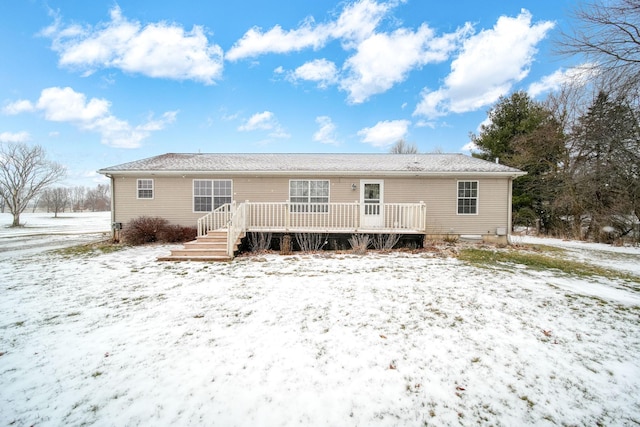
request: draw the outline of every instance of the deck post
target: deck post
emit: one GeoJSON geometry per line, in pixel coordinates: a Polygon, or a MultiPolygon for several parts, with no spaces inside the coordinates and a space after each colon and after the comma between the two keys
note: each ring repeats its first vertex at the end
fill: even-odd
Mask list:
{"type": "Polygon", "coordinates": [[[290,200],[287,200],[285,207],[286,208],[285,217],[285,229],[288,233],[290,227],[290,223],[291,207],[290,200]]]}

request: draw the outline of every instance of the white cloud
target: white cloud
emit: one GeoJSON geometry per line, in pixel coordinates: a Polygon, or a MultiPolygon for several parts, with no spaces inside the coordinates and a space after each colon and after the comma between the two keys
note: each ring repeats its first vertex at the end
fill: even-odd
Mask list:
{"type": "Polygon", "coordinates": [[[360,137],[361,137],[362,141],[375,147],[379,147],[383,148],[391,145],[401,139],[405,139],[408,132],[408,128],[411,122],[407,120],[396,120],[392,121],[382,121],[369,128],[364,128],[357,132],[360,137]]]}
{"type": "Polygon", "coordinates": [[[312,47],[317,49],[325,44],[328,36],[321,31],[313,27],[312,21],[306,21],[300,28],[293,30],[285,31],[278,25],[264,33],[257,27],[248,30],[243,36],[226,54],[226,59],[230,61],[235,61],[246,58],[255,57],[267,53],[285,53],[293,51],[299,51],[306,48],[312,47]]]}
{"type": "Polygon", "coordinates": [[[25,112],[31,112],[35,111],[35,107],[30,101],[26,100],[20,100],[10,103],[3,108],[3,114],[13,115],[25,112]]]}
{"type": "Polygon", "coordinates": [[[40,97],[31,110],[24,109],[21,111],[38,111],[43,113],[46,120],[57,122],[70,122],[80,129],[99,133],[103,144],[120,148],[136,148],[140,146],[142,141],[150,136],[151,132],[163,129],[166,125],[175,121],[177,112],[165,112],[161,118],[154,120],[152,116],[147,122],[137,126],[132,126],[126,121],[113,116],[110,112],[110,102],[104,99],[93,98],[88,100],[85,94],[77,92],[70,88],[51,87],[42,90],[40,97]]]}
{"type": "MultiPolygon", "coordinates": [[[[364,102],[374,95],[385,92],[397,84],[405,80],[410,72],[427,64],[447,60],[452,52],[458,49],[461,42],[474,30],[469,23],[453,32],[439,36],[427,24],[423,24],[416,30],[401,28],[389,33],[375,31],[392,8],[403,2],[399,0],[378,3],[372,0],[359,0],[346,5],[335,20],[319,24],[310,16],[296,28],[287,30],[278,25],[266,31],[255,27],[246,32],[226,54],[226,59],[234,61],[270,53],[287,53],[310,48],[318,50],[333,40],[339,40],[344,50],[355,49],[355,53],[348,58],[340,71],[336,65],[323,58],[306,63],[287,76],[290,81],[306,80],[318,82],[321,89],[336,83],[348,94],[348,102],[356,104],[364,102]]],[[[279,67],[275,73],[282,73],[283,69],[279,67]]]]}
{"type": "Polygon", "coordinates": [[[314,133],[313,138],[314,141],[326,144],[338,145],[339,143],[336,137],[336,127],[329,116],[318,116],[315,121],[319,125],[319,129],[314,133]]]}
{"type": "Polygon", "coordinates": [[[110,102],[103,99],[91,98],[88,103],[85,95],[75,91],[69,87],[63,88],[53,87],[42,90],[40,97],[36,104],[36,109],[44,112],[46,120],[61,122],[90,122],[107,115],[110,108],[110,102]]]}
{"type": "Polygon", "coordinates": [[[530,96],[534,98],[543,93],[555,91],[559,89],[564,85],[569,84],[581,86],[587,83],[591,77],[598,73],[596,64],[587,64],[564,70],[558,70],[550,75],[543,77],[540,81],[532,83],[529,87],[528,92],[530,96]]]}
{"type": "Polygon", "coordinates": [[[167,123],[171,123],[175,122],[178,112],[179,111],[170,111],[163,114],[160,119],[155,119],[151,115],[148,122],[142,125],[137,126],[136,128],[143,131],[158,131],[164,129],[167,123]]]}
{"type": "Polygon", "coordinates": [[[347,73],[346,77],[341,83],[341,88],[349,93],[348,100],[352,103],[361,103],[367,100],[370,96],[385,92],[396,84],[405,80],[409,72],[430,63],[440,62],[446,60],[452,51],[456,49],[463,37],[471,31],[472,27],[468,24],[454,32],[437,38],[432,28],[423,23],[416,32],[403,28],[399,29],[390,34],[382,33],[373,34],[358,45],[356,54],[347,59],[344,67],[347,73]]]}
{"type": "Polygon", "coordinates": [[[345,7],[345,8],[335,23],[330,25],[330,32],[333,38],[340,39],[345,49],[351,49],[374,33],[380,22],[390,10],[399,3],[396,1],[390,1],[386,3],[378,3],[368,0],[361,0],[345,7]]]}
{"type": "Polygon", "coordinates": [[[422,120],[420,120],[415,123],[415,124],[416,127],[421,128],[426,128],[435,129],[436,127],[436,122],[432,121],[422,120]]]}
{"type": "Polygon", "coordinates": [[[260,113],[257,113],[250,117],[243,125],[239,126],[238,130],[241,131],[268,130],[273,129],[275,125],[275,121],[273,113],[269,111],[265,111],[260,113]]]}
{"type": "Polygon", "coordinates": [[[310,48],[319,49],[332,39],[343,39],[344,46],[349,46],[370,34],[376,27],[391,5],[370,0],[361,0],[345,7],[338,19],[332,22],[317,25],[311,16],[301,23],[296,29],[284,30],[281,26],[277,25],[264,33],[260,27],[254,27],[247,31],[240,40],[235,43],[226,55],[226,59],[233,61],[254,57],[269,53],[286,53],[310,48]]]}
{"type": "Polygon", "coordinates": [[[325,59],[317,59],[312,61],[308,62],[297,68],[289,75],[289,79],[293,81],[302,80],[317,82],[320,88],[325,88],[336,82],[337,74],[337,69],[334,63],[325,59]]]}
{"type": "MultiPolygon", "coordinates": [[[[396,84],[405,80],[409,72],[426,64],[446,60],[452,51],[458,48],[462,39],[472,31],[471,25],[467,24],[452,33],[439,36],[426,24],[421,25],[417,31],[402,28],[390,33],[376,33],[376,29],[387,13],[401,1],[380,3],[370,0],[362,0],[347,4],[335,21],[318,24],[312,18],[308,18],[295,29],[285,30],[280,26],[275,26],[266,32],[254,26],[226,53],[226,59],[233,61],[269,53],[286,53],[311,48],[320,49],[332,40],[339,40],[344,50],[357,50],[345,63],[342,69],[344,76],[339,75],[336,65],[323,58],[306,63],[287,76],[289,81],[308,80],[318,82],[321,89],[335,83],[340,83],[340,88],[348,93],[348,102],[353,103],[362,103],[372,96],[387,91],[396,84]]],[[[284,72],[280,66],[275,72],[284,72]]]]}
{"type": "Polygon", "coordinates": [[[140,22],[130,21],[123,17],[120,8],[116,6],[111,11],[111,18],[109,22],[92,27],[83,28],[76,25],[62,26],[59,19],[43,31],[43,35],[52,39],[52,49],[60,54],[59,65],[81,70],[87,75],[100,68],[116,68],[126,72],[143,74],[151,77],[199,81],[206,84],[211,84],[221,76],[223,68],[223,53],[220,46],[209,43],[202,27],[194,26],[191,31],[186,31],[180,26],[164,22],[152,23],[143,26],[140,22]]]}
{"type": "Polygon", "coordinates": [[[28,141],[32,138],[29,133],[25,131],[20,132],[4,132],[0,133],[0,143],[23,143],[28,141]]]}
{"type": "Polygon", "coordinates": [[[492,29],[484,30],[466,40],[458,57],[452,62],[451,72],[446,78],[442,87],[434,91],[425,89],[422,94],[422,99],[413,114],[433,118],[451,113],[460,113],[475,110],[491,104],[511,89],[514,83],[518,82],[528,75],[529,68],[537,51],[536,46],[554,26],[553,22],[548,21],[532,24],[532,15],[524,9],[516,18],[501,16],[492,29]]]}
{"type": "Polygon", "coordinates": [[[273,113],[269,111],[266,111],[254,114],[243,124],[238,127],[238,130],[243,132],[264,130],[262,131],[270,131],[269,136],[273,138],[287,138],[291,136],[281,127],[273,113]]]}

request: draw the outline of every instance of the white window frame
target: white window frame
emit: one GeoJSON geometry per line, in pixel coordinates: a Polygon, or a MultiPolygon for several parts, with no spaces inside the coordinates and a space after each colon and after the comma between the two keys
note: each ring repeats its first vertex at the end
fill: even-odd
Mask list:
{"type": "Polygon", "coordinates": [[[154,179],[145,178],[143,179],[137,179],[136,184],[136,198],[140,200],[153,200],[155,196],[155,190],[154,179]],[[150,191],[150,196],[141,196],[141,191],[150,191]],[[150,183],[150,187],[145,186],[140,184],[147,184],[150,183]]]}
{"type": "Polygon", "coordinates": [[[289,193],[290,213],[329,213],[330,191],[330,180],[324,179],[289,179],[289,193]],[[312,195],[312,183],[326,183],[326,196],[312,195]],[[292,186],[293,182],[300,183],[298,182],[307,183],[306,194],[294,194],[292,186]],[[316,199],[326,199],[326,201],[319,201],[316,199]],[[306,201],[300,200],[302,199],[306,199],[306,201]]]}
{"type": "Polygon", "coordinates": [[[479,180],[458,180],[456,184],[456,211],[457,215],[479,215],[479,180]],[[460,201],[470,201],[475,200],[474,212],[464,212],[464,210],[470,209],[470,206],[462,206],[463,212],[460,212],[460,201]],[[475,188],[465,188],[461,189],[460,186],[462,184],[468,184],[466,183],[475,184],[475,188]],[[465,192],[461,196],[461,190],[465,192]],[[470,192],[468,196],[466,191],[470,192]],[[472,193],[475,192],[475,195],[472,193]]]}
{"type": "Polygon", "coordinates": [[[231,203],[233,200],[233,180],[229,179],[193,179],[192,184],[192,209],[194,213],[203,213],[210,212],[227,203],[231,203]],[[196,210],[196,197],[210,198],[210,210],[196,210]],[[205,182],[210,184],[210,190],[209,194],[205,194],[201,193],[196,195],[196,182],[205,182]],[[216,183],[223,183],[229,183],[228,187],[225,186],[225,194],[218,192],[217,194],[216,190],[221,190],[221,187],[216,188],[216,183]],[[228,199],[221,203],[217,203],[215,202],[221,198],[228,199]]]}

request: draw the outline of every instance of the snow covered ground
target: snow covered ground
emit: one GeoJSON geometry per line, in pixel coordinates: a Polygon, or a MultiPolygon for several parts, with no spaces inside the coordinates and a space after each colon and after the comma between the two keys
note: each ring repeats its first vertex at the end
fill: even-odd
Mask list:
{"type": "Polygon", "coordinates": [[[18,228],[7,227],[12,223],[12,216],[7,213],[0,213],[0,262],[8,257],[22,256],[41,253],[44,249],[56,249],[108,238],[111,225],[109,212],[98,212],[94,213],[60,213],[57,219],[52,214],[32,213],[22,213],[20,222],[25,226],[18,228]]]}
{"type": "MultiPolygon", "coordinates": [[[[174,246],[134,247],[111,253],[95,252],[71,257],[48,249],[99,238],[109,229],[109,214],[65,214],[66,219],[51,220],[44,214],[26,219],[32,230],[0,229],[0,425],[29,426],[87,425],[276,426],[571,425],[636,425],[640,423],[640,297],[638,283],[575,277],[556,272],[535,271],[519,265],[477,268],[433,252],[355,255],[333,254],[241,257],[230,263],[159,263],[154,260],[174,246]]],[[[636,248],[621,249],[544,240],[568,248],[568,257],[601,263],[639,275],[640,253],[636,248]]],[[[3,225],[11,222],[9,216],[0,216],[3,225]]]]}

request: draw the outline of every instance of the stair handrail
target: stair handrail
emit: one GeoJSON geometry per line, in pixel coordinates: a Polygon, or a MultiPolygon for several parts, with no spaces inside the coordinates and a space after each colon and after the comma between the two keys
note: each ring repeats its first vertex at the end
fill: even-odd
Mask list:
{"type": "Polygon", "coordinates": [[[236,242],[242,233],[246,232],[246,221],[247,203],[242,203],[236,207],[236,204],[234,200],[232,207],[233,214],[228,222],[227,229],[227,255],[232,259],[234,255],[236,242]]]}
{"type": "Polygon", "coordinates": [[[220,206],[218,208],[202,217],[197,219],[197,237],[205,236],[209,230],[216,230],[226,227],[233,213],[233,210],[235,206],[235,202],[231,203],[227,203],[220,206]]]}

